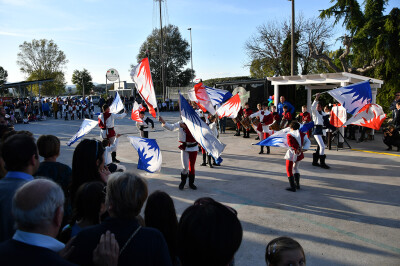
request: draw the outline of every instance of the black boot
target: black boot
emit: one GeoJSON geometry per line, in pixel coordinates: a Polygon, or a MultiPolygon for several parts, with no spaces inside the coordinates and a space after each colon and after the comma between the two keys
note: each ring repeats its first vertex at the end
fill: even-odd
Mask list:
{"type": "Polygon", "coordinates": [[[300,189],[300,175],[299,173],[295,173],[294,176],[295,181],[296,189],[300,189]]]}
{"type": "Polygon", "coordinates": [[[220,164],[217,164],[215,159],[213,158],[215,157],[212,157],[212,161],[213,161],[212,165],[215,166],[220,166],[220,164]]]}
{"type": "Polygon", "coordinates": [[[289,183],[290,185],[291,186],[285,189],[292,192],[296,192],[296,188],[294,180],[294,177],[292,176],[290,177],[288,177],[289,183]]]}
{"type": "Polygon", "coordinates": [[[256,140],[260,140],[259,136],[258,136],[254,139],[256,140]]]}
{"type": "Polygon", "coordinates": [[[260,146],[261,148],[259,154],[263,154],[264,152],[264,146],[260,146]]]}
{"type": "Polygon", "coordinates": [[[240,130],[238,129],[236,129],[236,134],[233,136],[240,136],[240,130]]]}
{"type": "Polygon", "coordinates": [[[195,175],[193,175],[189,174],[189,187],[194,190],[198,189],[196,188],[198,187],[194,185],[195,175]]]}
{"type": "Polygon", "coordinates": [[[116,152],[113,152],[111,153],[112,157],[112,162],[119,163],[121,162],[117,159],[116,158],[116,152]]]}
{"type": "Polygon", "coordinates": [[[388,145],[388,149],[387,147],[386,151],[391,151],[392,150],[392,146],[390,145],[388,145]]]}
{"type": "Polygon", "coordinates": [[[325,164],[326,155],[321,155],[319,156],[320,160],[320,164],[321,168],[327,169],[331,168],[329,166],[325,164]]]}
{"type": "Polygon", "coordinates": [[[313,153],[313,160],[312,165],[315,166],[320,166],[319,162],[318,164],[319,158],[319,154],[317,153],[313,153]]]}
{"type": "Polygon", "coordinates": [[[206,153],[202,154],[203,156],[203,163],[199,165],[202,166],[206,166],[207,164],[206,160],[207,158],[207,154],[206,153]]]}
{"type": "Polygon", "coordinates": [[[270,148],[271,147],[267,146],[267,154],[270,154],[270,148]]]}
{"type": "Polygon", "coordinates": [[[186,183],[186,180],[188,176],[188,174],[185,174],[181,173],[181,183],[179,185],[179,189],[182,190],[183,190],[184,187],[186,183]]]}
{"type": "Polygon", "coordinates": [[[211,155],[206,156],[208,157],[208,163],[210,168],[214,168],[212,164],[211,157],[211,155]]]}

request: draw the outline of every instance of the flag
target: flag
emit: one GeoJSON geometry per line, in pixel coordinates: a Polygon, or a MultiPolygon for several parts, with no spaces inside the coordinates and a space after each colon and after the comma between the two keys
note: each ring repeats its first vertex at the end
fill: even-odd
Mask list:
{"type": "Polygon", "coordinates": [[[132,146],[137,150],[139,157],[138,165],[137,168],[152,173],[160,170],[162,163],[162,156],[161,151],[155,139],[150,139],[131,136],[127,136],[132,146]]]}
{"type": "Polygon", "coordinates": [[[143,123],[143,121],[139,116],[140,111],[142,110],[141,105],[140,107],[136,101],[135,101],[133,105],[132,113],[131,115],[131,119],[137,122],[143,123]]]}
{"type": "Polygon", "coordinates": [[[131,70],[131,79],[136,83],[136,88],[141,97],[146,103],[152,116],[155,118],[156,116],[155,108],[157,107],[157,102],[151,75],[150,67],[148,58],[144,58],[140,63],[131,70]]]}
{"type": "Polygon", "coordinates": [[[347,121],[344,125],[348,125],[350,124],[357,125],[370,128],[377,130],[379,130],[382,124],[386,117],[386,115],[383,110],[382,107],[377,104],[369,104],[363,107],[359,112],[348,120],[347,121]]]}
{"type": "Polygon", "coordinates": [[[124,109],[124,105],[120,97],[118,92],[117,91],[113,102],[110,107],[110,113],[114,113],[116,114],[120,112],[120,111],[124,109]]]}
{"type": "Polygon", "coordinates": [[[180,94],[180,111],[182,120],[186,125],[194,138],[204,149],[216,159],[217,163],[221,162],[220,156],[226,145],[220,142],[213,134],[211,130],[207,124],[203,121],[189,104],[185,98],[180,94]]]}
{"type": "Polygon", "coordinates": [[[220,120],[222,118],[225,117],[232,118],[236,118],[239,111],[241,107],[241,102],[239,94],[236,94],[236,95],[232,97],[226,102],[216,111],[220,120]]]}
{"type": "Polygon", "coordinates": [[[197,103],[199,106],[203,111],[204,112],[208,111],[210,114],[214,115],[216,112],[214,108],[210,98],[203,83],[197,83],[199,84],[195,84],[194,88],[196,99],[197,99],[197,103]]]}
{"type": "Polygon", "coordinates": [[[261,141],[253,145],[267,146],[276,147],[280,147],[289,148],[289,146],[287,140],[287,134],[289,133],[290,129],[291,128],[285,128],[285,129],[275,132],[275,133],[264,140],[261,141]]]}
{"type": "Polygon", "coordinates": [[[314,127],[314,123],[312,120],[311,122],[304,124],[300,126],[299,131],[300,131],[304,133],[308,132],[308,131],[314,127]]]}
{"type": "Polygon", "coordinates": [[[230,99],[233,95],[229,91],[205,86],[207,92],[211,101],[213,106],[220,105],[230,99]]]}
{"type": "Polygon", "coordinates": [[[345,108],[341,106],[337,105],[333,107],[330,114],[330,124],[338,128],[342,127],[343,125],[347,120],[347,113],[345,108]]]}
{"type": "Polygon", "coordinates": [[[98,125],[98,121],[88,119],[84,119],[78,131],[67,143],[68,146],[70,146],[78,140],[87,134],[95,127],[98,125]]]}
{"type": "Polygon", "coordinates": [[[372,94],[370,85],[368,80],[360,83],[350,85],[345,87],[338,88],[327,92],[333,97],[345,108],[347,112],[353,115],[358,113],[366,104],[370,104],[372,101],[372,94]]]}

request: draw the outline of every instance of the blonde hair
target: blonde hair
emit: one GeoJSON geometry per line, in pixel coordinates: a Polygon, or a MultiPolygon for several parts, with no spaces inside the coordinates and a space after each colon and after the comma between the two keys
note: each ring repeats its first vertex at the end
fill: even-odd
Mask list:
{"type": "Polygon", "coordinates": [[[133,218],[137,216],[140,212],[143,205],[147,198],[148,194],[148,190],[146,181],[143,178],[132,172],[118,173],[110,174],[107,184],[106,195],[106,203],[107,207],[112,207],[110,211],[115,216],[119,218],[133,218]]]}

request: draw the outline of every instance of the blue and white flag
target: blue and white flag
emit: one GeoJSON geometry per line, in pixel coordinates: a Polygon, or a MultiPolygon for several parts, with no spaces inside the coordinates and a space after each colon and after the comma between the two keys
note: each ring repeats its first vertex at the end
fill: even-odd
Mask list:
{"type": "Polygon", "coordinates": [[[207,124],[201,119],[195,111],[189,104],[185,98],[180,94],[180,111],[182,120],[186,125],[192,135],[199,144],[210,154],[216,159],[217,163],[222,161],[221,160],[220,156],[226,145],[220,142],[213,134],[211,130],[207,124]]]}
{"type": "Polygon", "coordinates": [[[228,100],[233,96],[229,91],[205,86],[207,93],[209,96],[213,106],[220,105],[228,100]]]}
{"type": "Polygon", "coordinates": [[[150,139],[131,136],[127,136],[132,146],[137,150],[139,157],[138,165],[137,168],[152,173],[160,171],[162,164],[162,156],[161,151],[155,139],[150,139]]]}
{"type": "Polygon", "coordinates": [[[333,97],[345,108],[347,112],[353,115],[357,114],[364,106],[372,102],[372,94],[370,85],[368,80],[360,83],[350,85],[345,87],[338,88],[327,92],[333,97]]]}
{"type": "Polygon", "coordinates": [[[84,119],[78,131],[67,143],[68,146],[70,146],[78,140],[80,139],[87,134],[95,127],[97,126],[98,122],[98,121],[88,119],[84,119]]]}
{"type": "Polygon", "coordinates": [[[314,127],[314,122],[312,121],[308,123],[306,123],[300,126],[299,131],[303,132],[304,133],[305,133],[314,127]]]}
{"type": "Polygon", "coordinates": [[[280,147],[289,148],[289,146],[287,140],[287,135],[290,131],[290,128],[285,128],[285,129],[278,131],[264,140],[261,141],[253,145],[267,146],[276,147],[280,147]]]}
{"type": "Polygon", "coordinates": [[[124,105],[117,91],[115,97],[115,98],[113,102],[110,107],[110,113],[118,114],[120,111],[124,109],[124,105]]]}

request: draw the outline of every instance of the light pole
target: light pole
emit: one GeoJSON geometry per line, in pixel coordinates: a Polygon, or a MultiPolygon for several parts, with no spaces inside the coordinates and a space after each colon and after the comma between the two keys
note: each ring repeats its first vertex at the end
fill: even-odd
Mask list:
{"type": "Polygon", "coordinates": [[[295,29],[294,31],[295,23],[295,5],[294,1],[296,0],[288,0],[292,2],[292,13],[291,30],[291,76],[295,75],[294,74],[294,52],[295,54],[294,47],[294,39],[295,29]]]}
{"type": "Polygon", "coordinates": [[[194,79],[193,70],[193,63],[192,48],[192,29],[190,28],[187,29],[190,31],[190,39],[191,55],[191,62],[192,78],[192,85],[193,83],[193,77],[194,79]]]}

